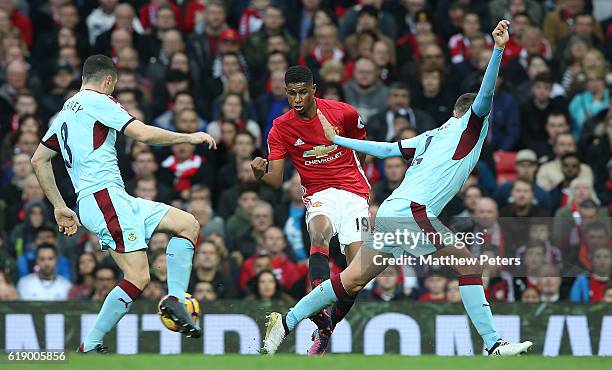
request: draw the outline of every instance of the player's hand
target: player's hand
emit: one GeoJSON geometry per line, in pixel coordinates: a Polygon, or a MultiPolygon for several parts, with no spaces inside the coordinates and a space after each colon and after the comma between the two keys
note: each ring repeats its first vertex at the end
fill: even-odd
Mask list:
{"type": "Polygon", "coordinates": [[[257,157],[251,161],[251,167],[255,176],[256,180],[259,180],[265,175],[267,166],[268,166],[268,160],[261,157],[257,157]]]}
{"type": "Polygon", "coordinates": [[[509,40],[509,30],[510,22],[506,20],[501,20],[493,31],[492,34],[495,44],[496,48],[504,48],[506,44],[509,40]]]}
{"type": "Polygon", "coordinates": [[[63,207],[59,208],[54,208],[54,215],[57,223],[59,227],[59,231],[63,233],[68,236],[74,235],[76,233],[77,229],[81,225],[75,212],[67,207],[63,207]]]}
{"type": "Polygon", "coordinates": [[[324,133],[326,137],[328,140],[333,142],[333,140],[336,135],[336,131],[335,129],[319,109],[317,109],[317,114],[323,128],[324,133]]]}
{"type": "Polygon", "coordinates": [[[208,148],[211,149],[217,149],[217,146],[215,141],[213,137],[210,135],[206,133],[202,132],[197,132],[195,133],[189,134],[189,142],[190,144],[194,144],[196,145],[205,143],[208,144],[208,148]]]}

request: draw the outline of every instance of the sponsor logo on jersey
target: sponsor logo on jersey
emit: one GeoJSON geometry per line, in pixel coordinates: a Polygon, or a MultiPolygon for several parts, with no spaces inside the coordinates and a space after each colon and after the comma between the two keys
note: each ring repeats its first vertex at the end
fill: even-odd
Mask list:
{"type": "Polygon", "coordinates": [[[318,158],[327,157],[329,154],[337,149],[337,145],[331,145],[327,146],[323,145],[313,147],[311,150],[306,151],[303,153],[303,157],[313,157],[318,158]]]}
{"type": "Polygon", "coordinates": [[[298,138],[294,144],[294,146],[298,146],[306,144],[299,138],[298,138]]]}

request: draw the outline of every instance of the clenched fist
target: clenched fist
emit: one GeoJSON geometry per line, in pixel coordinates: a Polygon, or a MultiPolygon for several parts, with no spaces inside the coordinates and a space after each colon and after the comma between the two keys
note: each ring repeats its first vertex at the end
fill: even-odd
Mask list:
{"type": "Polygon", "coordinates": [[[259,180],[265,175],[268,164],[268,160],[261,157],[256,157],[256,158],[252,160],[251,165],[256,180],[259,180]]]}

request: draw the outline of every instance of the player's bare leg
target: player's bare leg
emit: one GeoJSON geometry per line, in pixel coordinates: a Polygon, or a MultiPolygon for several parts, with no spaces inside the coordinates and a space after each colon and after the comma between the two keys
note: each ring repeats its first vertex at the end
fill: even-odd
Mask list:
{"type": "Polygon", "coordinates": [[[139,296],[150,280],[148,260],[144,250],[122,253],[109,249],[110,254],[122,271],[124,278],[107,296],[93,326],[84,341],[79,347],[77,351],[83,353],[103,353],[107,352],[107,348],[103,346],[102,342],[104,335],[110,331],[130,309],[132,304],[139,296]]]}
{"type": "MultiPolygon", "coordinates": [[[[323,355],[325,352],[330,340],[331,334],[337,323],[341,321],[346,315],[349,312],[355,301],[356,296],[349,296],[339,300],[331,310],[331,330],[316,328],[312,335],[312,344],[307,353],[312,356],[323,355]]],[[[345,247],[345,253],[348,265],[362,246],[362,242],[353,242],[345,247]]]]}
{"type": "Polygon", "coordinates": [[[190,276],[194,251],[200,227],[193,215],[176,208],[170,208],[157,227],[156,231],[168,233],[172,235],[166,251],[168,282],[168,297],[160,302],[160,310],[175,322],[180,332],[189,337],[199,338],[202,333],[201,328],[193,322],[184,305],[185,295],[190,276]]]}
{"type": "Polygon", "coordinates": [[[358,294],[368,282],[387,267],[383,259],[375,259],[379,257],[393,257],[372,248],[360,248],[349,265],[341,274],[332,276],[330,280],[327,280],[299,301],[284,317],[279,313],[275,312],[269,315],[266,325],[266,331],[262,353],[274,354],[288,333],[294,330],[299,322],[326,307],[335,303],[340,299],[358,294]]]}
{"type": "MultiPolygon", "coordinates": [[[[490,356],[510,356],[519,355],[526,352],[532,346],[532,342],[528,341],[520,343],[510,343],[502,340],[495,328],[491,311],[489,304],[486,299],[482,283],[482,267],[477,263],[474,265],[454,265],[453,268],[459,276],[459,288],[463,303],[470,319],[483,339],[488,352],[490,356]]],[[[434,258],[445,256],[454,256],[459,259],[465,259],[476,258],[465,248],[460,248],[451,245],[443,248],[434,253],[434,258]]]]}

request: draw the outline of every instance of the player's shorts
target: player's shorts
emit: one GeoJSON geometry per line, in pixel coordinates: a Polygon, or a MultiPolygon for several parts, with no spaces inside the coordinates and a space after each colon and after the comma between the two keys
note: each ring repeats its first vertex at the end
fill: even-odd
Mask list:
{"type": "Polygon", "coordinates": [[[120,188],[111,187],[86,196],[79,200],[77,208],[81,224],[90,231],[97,234],[100,240],[101,250],[111,248],[118,252],[129,252],[146,249],[149,240],[160,222],[170,208],[169,205],[140,198],[133,197],[120,188]]]}
{"type": "Polygon", "coordinates": [[[385,200],[379,207],[375,220],[374,232],[368,235],[363,245],[379,250],[384,253],[392,254],[396,259],[407,253],[414,256],[428,255],[435,252],[452,242],[453,234],[437,217],[429,212],[425,206],[408,200],[395,198],[385,200]]]}
{"type": "Polygon", "coordinates": [[[368,219],[368,203],[366,199],[358,195],[347,191],[334,188],[329,188],[313,194],[305,199],[305,203],[307,210],[305,219],[307,226],[314,217],[320,215],[326,215],[332,224],[333,231],[333,235],[338,235],[340,245],[341,253],[345,255],[345,247],[353,242],[362,241],[361,234],[359,227],[362,219],[368,219]]]}

